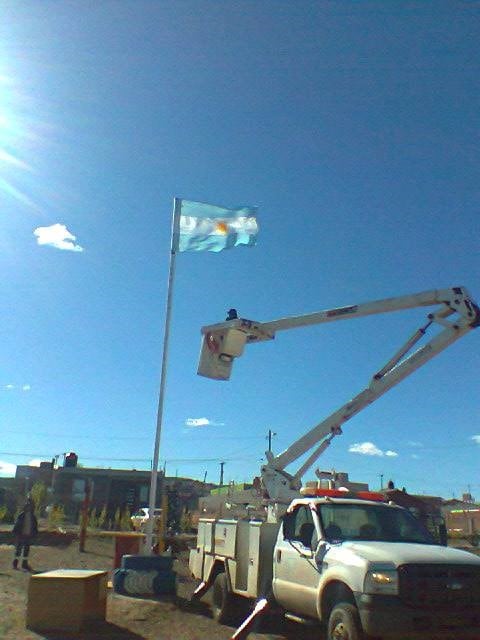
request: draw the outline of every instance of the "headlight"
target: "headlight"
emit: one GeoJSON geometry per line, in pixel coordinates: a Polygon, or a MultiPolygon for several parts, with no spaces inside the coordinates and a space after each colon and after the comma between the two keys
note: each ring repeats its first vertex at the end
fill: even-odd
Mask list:
{"type": "Polygon", "coordinates": [[[364,583],[364,593],[375,594],[383,594],[394,595],[398,594],[398,574],[396,570],[379,570],[377,571],[369,571],[366,575],[364,583]]]}

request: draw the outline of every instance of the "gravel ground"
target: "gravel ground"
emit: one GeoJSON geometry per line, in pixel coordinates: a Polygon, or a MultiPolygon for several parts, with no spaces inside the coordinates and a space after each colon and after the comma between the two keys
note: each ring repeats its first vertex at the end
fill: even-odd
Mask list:
{"type": "MultiPolygon", "coordinates": [[[[134,598],[119,595],[109,591],[107,606],[107,623],[100,625],[93,630],[74,635],[62,634],[39,634],[25,628],[25,615],[28,585],[30,574],[12,569],[13,547],[7,534],[0,535],[0,640],[9,640],[94,640],[230,640],[234,628],[219,625],[211,619],[207,593],[204,600],[194,604],[189,601],[189,597],[196,585],[190,580],[186,553],[181,554],[176,563],[178,579],[177,597],[168,599],[134,598]]],[[[62,535],[52,539],[37,540],[43,543],[32,545],[30,562],[34,570],[39,572],[62,568],[74,568],[112,570],[114,549],[112,540],[94,536],[87,538],[86,553],[79,553],[77,539],[63,540],[62,535]]],[[[263,621],[261,630],[249,635],[249,640],[301,640],[314,637],[321,640],[324,634],[314,634],[298,625],[280,623],[274,619],[263,621]]]]}
{"type": "MultiPolygon", "coordinates": [[[[118,595],[109,590],[107,605],[107,622],[90,631],[74,635],[60,634],[38,634],[25,628],[25,615],[28,585],[30,574],[12,569],[13,548],[10,534],[0,530],[0,640],[122,640],[230,640],[234,628],[219,625],[211,619],[208,594],[198,603],[190,603],[190,596],[196,585],[190,578],[187,552],[180,553],[175,565],[177,576],[177,597],[167,599],[135,598],[118,595]]],[[[114,546],[112,539],[99,536],[90,536],[87,540],[85,553],[80,553],[76,536],[47,536],[43,534],[32,547],[30,562],[34,570],[39,572],[62,568],[75,568],[108,570],[111,580],[114,546]]],[[[249,635],[249,640],[324,640],[324,633],[319,629],[310,629],[280,620],[276,615],[262,621],[256,632],[249,635]]]]}

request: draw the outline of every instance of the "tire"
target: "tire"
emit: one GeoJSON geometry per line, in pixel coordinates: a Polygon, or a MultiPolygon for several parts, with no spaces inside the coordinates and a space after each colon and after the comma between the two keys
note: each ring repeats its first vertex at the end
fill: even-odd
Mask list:
{"type": "Polygon", "coordinates": [[[329,617],[327,639],[330,640],[363,640],[364,637],[357,608],[352,604],[343,602],[338,604],[333,608],[329,617]]]}
{"type": "Polygon", "coordinates": [[[229,591],[226,574],[223,572],[217,574],[212,587],[212,613],[214,620],[220,624],[230,624],[236,622],[239,612],[237,605],[238,598],[229,591]]]}

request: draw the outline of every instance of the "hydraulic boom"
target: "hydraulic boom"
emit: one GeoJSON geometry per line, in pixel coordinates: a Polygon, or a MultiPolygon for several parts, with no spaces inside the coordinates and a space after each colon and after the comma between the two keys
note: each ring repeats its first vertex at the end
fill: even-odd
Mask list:
{"type": "Polygon", "coordinates": [[[334,437],[341,434],[343,424],[390,389],[464,335],[480,324],[480,310],[464,287],[454,287],[449,289],[434,290],[421,293],[325,310],[310,314],[284,318],[262,323],[240,318],[202,328],[203,340],[198,373],[207,377],[225,380],[229,379],[234,359],[242,355],[245,344],[274,339],[277,331],[317,324],[421,307],[437,306],[433,312],[428,313],[425,323],[409,338],[383,367],[375,373],[366,388],[292,444],[278,456],[266,451],[267,462],[261,469],[263,487],[271,500],[277,502],[287,502],[297,495],[303,474],[314,464],[318,457],[330,444],[334,437]],[[417,350],[411,351],[433,324],[440,328],[440,332],[417,350]],[[286,472],[285,468],[310,451],[307,459],[293,475],[286,472]]]}

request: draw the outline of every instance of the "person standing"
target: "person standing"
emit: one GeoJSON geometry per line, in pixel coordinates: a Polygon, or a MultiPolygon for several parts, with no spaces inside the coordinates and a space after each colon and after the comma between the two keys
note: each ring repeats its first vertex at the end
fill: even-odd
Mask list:
{"type": "Polygon", "coordinates": [[[20,559],[22,559],[21,568],[27,571],[32,570],[28,562],[28,558],[32,539],[37,535],[38,529],[38,524],[34,512],[34,502],[29,498],[26,502],[23,509],[18,516],[14,524],[13,533],[16,539],[15,544],[15,557],[13,561],[13,568],[18,569],[20,559]]]}

